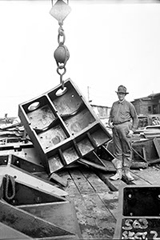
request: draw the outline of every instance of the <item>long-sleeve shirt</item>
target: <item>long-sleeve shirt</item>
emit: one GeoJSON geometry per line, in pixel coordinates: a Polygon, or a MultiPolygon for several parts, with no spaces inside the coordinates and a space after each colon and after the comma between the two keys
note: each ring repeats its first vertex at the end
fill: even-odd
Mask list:
{"type": "Polygon", "coordinates": [[[109,121],[113,123],[113,124],[117,124],[129,121],[133,120],[132,121],[132,130],[135,131],[137,129],[138,125],[138,119],[137,114],[135,108],[133,104],[125,100],[121,101],[123,102],[118,101],[114,102],[111,108],[110,114],[109,121]]]}

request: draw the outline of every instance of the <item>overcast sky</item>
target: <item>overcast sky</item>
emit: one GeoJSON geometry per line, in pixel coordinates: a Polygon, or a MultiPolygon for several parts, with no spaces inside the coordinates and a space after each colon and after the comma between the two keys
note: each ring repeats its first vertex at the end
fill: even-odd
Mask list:
{"type": "MultiPolygon", "coordinates": [[[[130,101],[154,93],[160,92],[160,4],[153,3],[133,3],[133,1],[119,1],[123,3],[99,1],[91,1],[95,3],[70,0],[69,3],[72,10],[64,22],[64,29],[66,36],[65,44],[68,48],[71,56],[66,65],[67,71],[63,79],[71,78],[74,81],[81,92],[86,98],[92,100],[94,104],[110,106],[117,99],[116,92],[118,85],[123,84],[127,87],[129,94],[126,98],[130,101]]],[[[3,117],[6,112],[10,116],[18,116],[18,104],[29,100],[42,94],[58,85],[60,81],[59,76],[56,71],[56,65],[53,54],[58,45],[57,39],[58,27],[58,22],[49,13],[51,7],[51,1],[0,1],[0,85],[1,89],[0,98],[0,117],[3,117]]]]}

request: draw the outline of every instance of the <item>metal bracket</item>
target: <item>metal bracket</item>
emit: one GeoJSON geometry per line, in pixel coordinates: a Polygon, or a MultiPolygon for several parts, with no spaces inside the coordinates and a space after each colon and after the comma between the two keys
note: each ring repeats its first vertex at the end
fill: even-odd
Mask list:
{"type": "Polygon", "coordinates": [[[120,239],[160,239],[160,227],[159,229],[160,221],[160,187],[155,185],[151,186],[146,186],[140,185],[142,186],[127,186],[120,189],[119,201],[119,205],[117,209],[119,209],[117,222],[113,239],[115,240],[120,239]]]}
{"type": "MultiPolygon", "coordinates": [[[[39,203],[47,202],[64,201],[65,199],[64,197],[68,195],[68,193],[59,188],[55,187],[51,182],[44,180],[25,171],[21,169],[19,169],[11,164],[8,164],[8,165],[0,167],[0,176],[4,177],[2,182],[1,180],[1,194],[5,200],[14,205],[27,204],[31,204],[36,202],[39,203]],[[5,195],[5,191],[8,191],[8,195],[11,196],[13,191],[13,184],[7,184],[7,176],[9,176],[13,178],[15,183],[15,196],[14,196],[10,199],[8,199],[5,195]],[[7,190],[3,190],[7,188],[5,187],[9,188],[7,190]]],[[[12,155],[9,157],[12,158],[12,155]]]]}

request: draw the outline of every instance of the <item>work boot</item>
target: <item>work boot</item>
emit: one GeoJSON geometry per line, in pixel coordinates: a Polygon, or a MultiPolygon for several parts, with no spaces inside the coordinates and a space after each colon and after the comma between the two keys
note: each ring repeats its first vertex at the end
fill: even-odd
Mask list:
{"type": "Polygon", "coordinates": [[[122,169],[117,169],[117,170],[116,174],[110,177],[111,178],[109,179],[114,181],[122,179],[122,169]]]}
{"type": "Polygon", "coordinates": [[[134,181],[134,179],[130,172],[128,168],[127,168],[125,169],[124,170],[124,175],[127,179],[129,181],[134,181]]]}

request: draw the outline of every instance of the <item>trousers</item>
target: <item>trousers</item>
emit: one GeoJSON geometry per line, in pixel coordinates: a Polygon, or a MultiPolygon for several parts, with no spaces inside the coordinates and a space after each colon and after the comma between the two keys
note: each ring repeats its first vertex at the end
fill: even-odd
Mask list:
{"type": "Polygon", "coordinates": [[[114,125],[114,128],[112,129],[113,137],[114,155],[115,159],[112,161],[116,168],[116,169],[126,167],[126,168],[130,168],[131,164],[131,153],[132,155],[131,146],[131,142],[132,138],[128,136],[129,131],[131,128],[131,123],[129,122],[125,122],[125,123],[114,125]]]}

